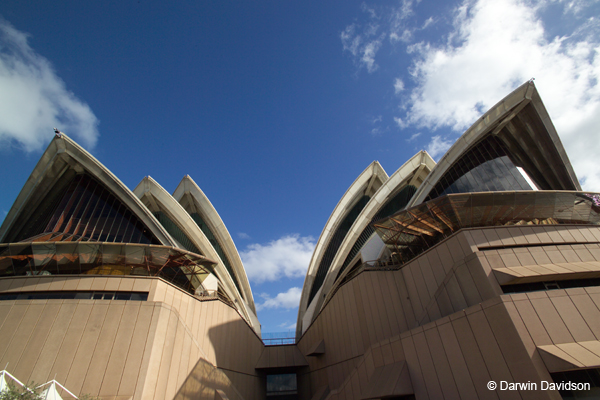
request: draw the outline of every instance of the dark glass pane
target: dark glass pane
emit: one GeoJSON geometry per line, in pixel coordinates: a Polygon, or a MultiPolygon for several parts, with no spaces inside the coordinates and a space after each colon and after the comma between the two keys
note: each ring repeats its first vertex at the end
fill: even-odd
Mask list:
{"type": "Polygon", "coordinates": [[[424,201],[428,201],[444,194],[474,192],[528,190],[529,186],[512,161],[503,142],[494,136],[489,135],[470,149],[448,169],[428,195],[424,201]]]}
{"type": "Polygon", "coordinates": [[[343,241],[343,240],[358,216],[370,199],[370,197],[365,195],[361,197],[346,215],[333,234],[324,252],[317,271],[309,296],[308,303],[310,304],[315,295],[322,285],[336,253],[343,241]]]}
{"type": "Polygon", "coordinates": [[[148,293],[132,293],[131,296],[131,300],[140,301],[146,301],[148,297],[148,293]]]}
{"type": "Polygon", "coordinates": [[[30,244],[18,244],[10,246],[10,252],[15,272],[15,275],[23,275],[30,274],[34,271],[32,251],[30,244]]]}
{"type": "Polygon", "coordinates": [[[151,233],[149,229],[115,196],[101,184],[86,174],[80,174],[73,180],[67,190],[63,192],[61,200],[57,200],[52,204],[58,204],[51,217],[46,218],[50,221],[46,227],[47,231],[61,232],[70,234],[58,240],[70,240],[120,242],[127,242],[131,239],[135,242],[142,242],[148,244],[161,244],[151,233]]]}
{"type": "Polygon", "coordinates": [[[0,276],[12,276],[15,272],[13,268],[12,258],[10,252],[10,247],[7,245],[0,245],[0,276]]]}
{"type": "Polygon", "coordinates": [[[154,212],[154,215],[156,218],[172,237],[180,243],[182,247],[189,251],[200,254],[199,250],[192,241],[185,233],[166,213],[162,211],[154,212]]]}
{"type": "Polygon", "coordinates": [[[287,393],[289,394],[296,393],[297,389],[297,380],[295,372],[294,374],[289,374],[267,375],[267,394],[282,394],[287,393]]]}

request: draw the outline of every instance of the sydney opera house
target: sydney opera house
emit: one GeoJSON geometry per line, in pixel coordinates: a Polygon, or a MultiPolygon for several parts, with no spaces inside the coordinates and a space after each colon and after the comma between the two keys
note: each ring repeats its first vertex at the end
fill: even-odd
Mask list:
{"type": "Polygon", "coordinates": [[[557,133],[533,83],[529,81],[504,98],[471,126],[437,163],[424,151],[417,153],[390,176],[377,161],[369,165],[348,188],[327,220],[311,258],[300,300],[295,344],[264,345],[251,289],[238,252],[221,218],[201,189],[187,175],[171,195],[149,176],[131,191],[103,165],[64,134],[54,138],[29,177],[0,228],[0,364],[21,382],[56,380],[76,396],[87,394],[109,400],[278,399],[559,399],[600,398],[600,195],[582,190],[557,133]]]}

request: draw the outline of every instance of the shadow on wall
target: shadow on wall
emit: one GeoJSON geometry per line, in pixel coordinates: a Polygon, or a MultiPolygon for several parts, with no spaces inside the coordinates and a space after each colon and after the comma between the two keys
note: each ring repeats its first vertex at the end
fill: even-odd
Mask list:
{"type": "Polygon", "coordinates": [[[174,398],[174,400],[207,400],[220,399],[241,400],[245,399],[238,392],[224,372],[215,367],[205,360],[201,358],[191,372],[174,398]]]}
{"type": "Polygon", "coordinates": [[[208,334],[203,347],[208,360],[200,359],[182,385],[174,400],[201,399],[210,399],[223,397],[219,391],[229,399],[256,399],[265,398],[266,379],[264,374],[256,370],[255,367],[262,353],[264,346],[261,340],[236,312],[221,303],[221,307],[215,307],[207,311],[206,321],[216,321],[230,320],[208,328],[208,334]]]}

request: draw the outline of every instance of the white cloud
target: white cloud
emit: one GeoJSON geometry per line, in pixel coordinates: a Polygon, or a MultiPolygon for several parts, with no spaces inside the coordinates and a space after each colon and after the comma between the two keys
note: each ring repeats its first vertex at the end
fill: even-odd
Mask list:
{"type": "Polygon", "coordinates": [[[296,324],[295,322],[293,323],[285,322],[277,326],[279,327],[286,330],[295,330],[296,328],[296,324]]]}
{"type": "Polygon", "coordinates": [[[405,141],[410,142],[412,142],[413,141],[421,135],[421,132],[417,132],[419,133],[412,134],[410,138],[405,141]]]}
{"type": "Polygon", "coordinates": [[[28,35],[17,30],[8,23],[0,18],[0,145],[16,143],[27,151],[39,150],[52,139],[54,126],[76,139],[84,146],[90,148],[94,146],[98,137],[98,121],[88,105],[80,100],[66,88],[65,84],[55,73],[50,62],[32,49],[28,43],[28,35]]]}
{"type": "Polygon", "coordinates": [[[364,3],[361,7],[362,12],[367,14],[367,22],[361,25],[354,23],[346,27],[340,36],[344,51],[350,52],[353,57],[354,63],[360,68],[366,68],[369,74],[375,72],[379,67],[375,59],[378,52],[388,36],[391,43],[404,42],[408,42],[412,36],[411,30],[406,28],[406,21],[413,13],[413,0],[402,0],[400,4],[397,8],[379,7],[379,12],[374,8],[367,7],[364,3]]]}
{"type": "Polygon", "coordinates": [[[401,93],[404,89],[404,83],[401,78],[396,78],[394,82],[394,88],[395,94],[397,94],[401,93]]]}
{"type": "Polygon", "coordinates": [[[359,67],[365,67],[370,74],[379,68],[375,61],[375,57],[386,35],[385,33],[375,38],[373,38],[379,27],[377,24],[368,24],[362,33],[357,33],[357,26],[353,24],[345,28],[345,30],[340,35],[342,42],[344,51],[349,51],[354,58],[355,63],[359,65],[359,67]]]}
{"type": "Polygon", "coordinates": [[[258,283],[266,281],[274,281],[283,277],[292,278],[304,277],[315,245],[314,238],[310,237],[303,237],[296,234],[286,236],[270,242],[265,245],[259,244],[254,244],[248,245],[246,249],[240,253],[249,280],[258,283]]]}
{"type": "Polygon", "coordinates": [[[240,239],[248,240],[252,237],[246,233],[242,232],[238,232],[238,234],[237,234],[240,239]]]}
{"type": "Polygon", "coordinates": [[[394,120],[397,126],[402,129],[406,128],[408,125],[402,118],[398,117],[394,117],[394,120]]]}
{"type": "Polygon", "coordinates": [[[427,146],[426,150],[432,158],[436,159],[444,154],[452,145],[452,141],[447,140],[438,135],[433,136],[430,142],[427,146]]]}
{"type": "MultiPolygon", "coordinates": [[[[541,1],[499,0],[465,1],[457,10],[454,19],[454,28],[443,45],[421,43],[410,48],[416,58],[411,72],[417,86],[409,95],[407,113],[396,121],[400,127],[411,125],[433,129],[449,127],[460,133],[484,112],[522,83],[533,77],[544,102],[557,129],[577,174],[586,190],[600,191],[600,171],[597,167],[597,156],[600,152],[600,70],[600,42],[595,17],[589,18],[570,34],[549,39],[539,12],[545,4],[541,1]]],[[[439,136],[434,136],[427,150],[438,150],[449,144],[439,136]]],[[[580,8],[581,2],[571,3],[575,5],[580,8]]]]}
{"type": "Polygon", "coordinates": [[[429,17],[424,23],[421,29],[425,29],[432,25],[435,22],[433,17],[429,17]]]}
{"type": "Polygon", "coordinates": [[[277,297],[271,298],[267,295],[261,295],[265,300],[264,302],[256,305],[257,310],[279,308],[283,308],[288,309],[295,308],[299,306],[302,289],[298,287],[291,287],[288,291],[277,294],[277,297]]]}

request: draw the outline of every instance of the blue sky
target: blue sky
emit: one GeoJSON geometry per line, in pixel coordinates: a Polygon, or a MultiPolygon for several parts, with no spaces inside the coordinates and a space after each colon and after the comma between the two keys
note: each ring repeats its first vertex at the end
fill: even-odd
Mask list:
{"type": "Polygon", "coordinates": [[[378,160],[390,175],[412,155],[424,148],[437,160],[459,135],[480,115],[520,84],[533,77],[585,190],[600,191],[600,171],[596,166],[600,147],[600,2],[596,0],[334,1],[192,1],[37,2],[3,0],[0,9],[0,218],[2,221],[53,134],[54,125],[83,145],[131,189],[149,174],[171,193],[185,174],[189,174],[205,192],[224,220],[245,263],[265,333],[293,329],[299,297],[312,249],[336,203],[359,173],[373,160],[378,160]]]}

